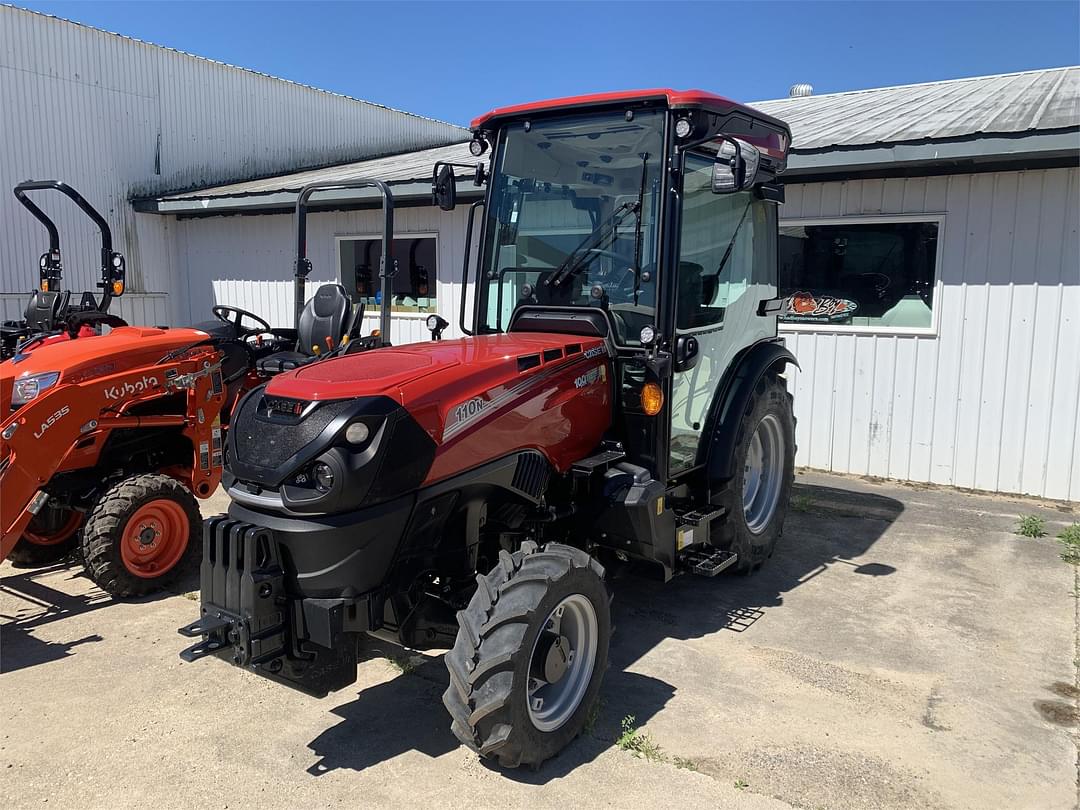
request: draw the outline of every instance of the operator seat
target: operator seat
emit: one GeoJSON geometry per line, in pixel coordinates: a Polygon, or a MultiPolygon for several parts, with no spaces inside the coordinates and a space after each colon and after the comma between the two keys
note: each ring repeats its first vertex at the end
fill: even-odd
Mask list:
{"type": "Polygon", "coordinates": [[[32,334],[56,331],[69,305],[71,290],[51,291],[34,290],[24,314],[24,318],[28,332],[32,334]]]}
{"type": "Polygon", "coordinates": [[[297,329],[298,338],[295,350],[277,352],[259,360],[256,367],[265,374],[274,374],[297,368],[313,361],[316,357],[312,347],[317,345],[322,353],[330,349],[327,338],[331,338],[332,346],[336,348],[352,326],[352,305],[345,288],[340,284],[323,284],[307,303],[300,317],[297,329]]]}

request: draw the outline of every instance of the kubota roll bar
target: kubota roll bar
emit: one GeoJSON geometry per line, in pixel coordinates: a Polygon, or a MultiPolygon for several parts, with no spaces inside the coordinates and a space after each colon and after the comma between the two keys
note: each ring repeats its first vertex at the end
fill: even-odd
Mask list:
{"type": "Polygon", "coordinates": [[[382,343],[390,341],[392,279],[396,272],[396,263],[393,259],[393,215],[394,209],[393,196],[388,186],[381,180],[360,178],[355,180],[314,182],[302,187],[296,202],[297,253],[294,268],[295,327],[299,329],[299,321],[305,305],[306,279],[312,269],[312,263],[307,256],[306,236],[307,203],[312,193],[317,191],[374,187],[378,189],[382,198],[383,224],[381,242],[382,247],[379,265],[379,276],[381,280],[380,336],[382,343]]]}
{"type": "Polygon", "coordinates": [[[52,219],[27,196],[26,192],[36,190],[56,190],[68,197],[95,223],[101,233],[101,281],[97,284],[102,290],[102,298],[94,307],[103,312],[107,311],[112,298],[124,294],[126,273],[124,256],[113,250],[111,230],[107,221],[82,195],[69,185],[61,181],[52,180],[19,182],[12,191],[20,203],[45,226],[49,235],[49,251],[42,255],[39,267],[41,287],[42,291],[57,291],[61,289],[62,267],[58,229],[52,219]]]}

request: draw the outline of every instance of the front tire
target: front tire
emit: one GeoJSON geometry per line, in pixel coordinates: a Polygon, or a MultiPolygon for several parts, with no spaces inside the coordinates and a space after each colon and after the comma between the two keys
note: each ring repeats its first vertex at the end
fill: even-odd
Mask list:
{"type": "Polygon", "coordinates": [[[58,562],[68,557],[77,546],[77,533],[83,522],[84,514],[70,509],[60,509],[49,506],[44,511],[34,517],[7,557],[14,567],[27,568],[41,567],[58,562]]]}
{"type": "Polygon", "coordinates": [[[105,492],[89,515],[82,537],[82,552],[88,576],[103,590],[116,597],[138,596],[157,590],[197,567],[201,553],[200,531],[202,522],[197,502],[187,487],[177,480],[162,474],[136,475],[116,484],[105,492]]]}
{"type": "Polygon", "coordinates": [[[609,603],[602,566],[582,550],[554,543],[539,549],[531,541],[515,553],[501,552],[498,565],[487,575],[477,575],[478,588],[466,609],[458,613],[459,629],[453,649],[445,656],[451,682],[442,699],[452,718],[451,730],[469,748],[507,768],[525,765],[536,767],[563,749],[581,732],[598,695],[607,661],[611,629],[609,603]]]}
{"type": "Polygon", "coordinates": [[[782,531],[794,478],[795,439],[792,400],[783,379],[776,374],[766,374],[758,383],[753,396],[740,422],[734,450],[735,475],[724,484],[720,502],[727,507],[726,529],[731,533],[728,548],[739,556],[732,571],[745,574],[755,571],[772,554],[782,531]]]}

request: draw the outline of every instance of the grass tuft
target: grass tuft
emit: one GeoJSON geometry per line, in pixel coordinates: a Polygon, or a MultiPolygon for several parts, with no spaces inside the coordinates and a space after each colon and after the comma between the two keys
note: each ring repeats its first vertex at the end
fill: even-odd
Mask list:
{"type": "Polygon", "coordinates": [[[626,715],[621,724],[622,732],[616,742],[619,748],[650,761],[665,761],[666,758],[660,747],[651,737],[648,733],[639,731],[636,727],[636,718],[632,715],[626,715]]]}
{"type": "Polygon", "coordinates": [[[800,495],[796,495],[791,501],[791,505],[794,510],[800,512],[809,512],[812,510],[814,503],[813,499],[808,495],[802,494],[800,495]]]}
{"type": "Polygon", "coordinates": [[[1074,523],[1058,534],[1058,539],[1062,546],[1061,557],[1065,562],[1075,565],[1080,565],[1080,523],[1074,523]]]}
{"type": "Polygon", "coordinates": [[[734,783],[734,787],[738,790],[743,790],[747,789],[750,785],[745,781],[741,779],[736,779],[734,783]]]}
{"type": "Polygon", "coordinates": [[[1044,518],[1034,515],[1023,515],[1019,517],[1019,522],[1015,533],[1021,536],[1032,538],[1038,538],[1046,535],[1044,518]]]}

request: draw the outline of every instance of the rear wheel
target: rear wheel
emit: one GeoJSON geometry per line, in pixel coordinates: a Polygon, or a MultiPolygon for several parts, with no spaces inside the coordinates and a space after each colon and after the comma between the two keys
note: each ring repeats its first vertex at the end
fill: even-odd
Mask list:
{"type": "Polygon", "coordinates": [[[105,492],[88,517],[82,540],[82,551],[88,575],[101,588],[112,595],[123,597],[141,595],[158,589],[196,568],[201,550],[199,538],[201,516],[195,498],[183,484],[168,476],[157,474],[133,476],[115,485],[105,492]]]}
{"type": "Polygon", "coordinates": [[[739,556],[734,568],[737,573],[749,573],[758,567],[771,555],[782,532],[794,476],[794,421],[791,398],[782,378],[770,373],[759,380],[755,393],[740,422],[735,447],[735,476],[725,484],[722,499],[728,510],[726,527],[734,534],[729,548],[739,556]]]}
{"type": "Polygon", "coordinates": [[[452,718],[452,731],[466,746],[506,767],[537,766],[560,751],[579,734],[596,699],[607,663],[610,629],[609,601],[601,565],[582,550],[554,543],[540,550],[531,542],[515,553],[501,552],[499,564],[488,575],[477,575],[478,588],[467,608],[458,614],[459,629],[453,649],[445,656],[451,682],[442,699],[452,718]]]}
{"type": "Polygon", "coordinates": [[[85,516],[80,512],[70,509],[48,507],[39,514],[35,516],[7,557],[15,567],[37,567],[51,564],[68,557],[77,545],[77,534],[85,516]]]}

